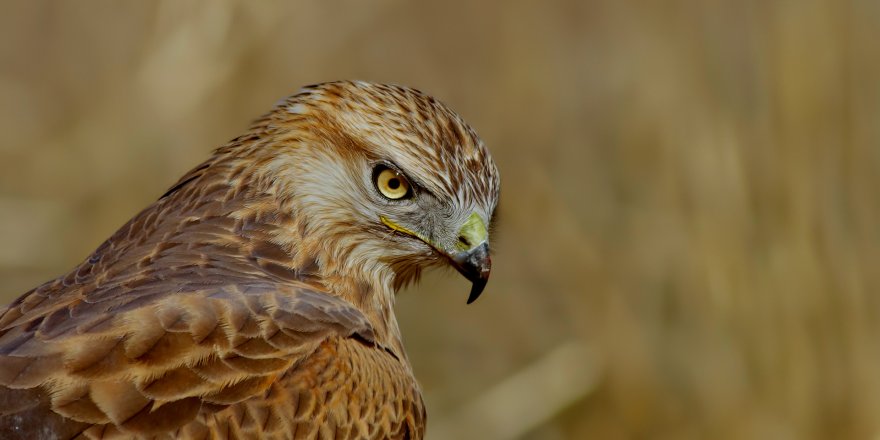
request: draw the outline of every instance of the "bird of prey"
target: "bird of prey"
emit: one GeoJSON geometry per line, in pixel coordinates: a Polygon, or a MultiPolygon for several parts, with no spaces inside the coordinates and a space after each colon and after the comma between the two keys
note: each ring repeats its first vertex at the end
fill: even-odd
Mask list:
{"type": "Polygon", "coordinates": [[[216,150],[212,157],[186,174],[154,203],[134,217],[70,272],[31,290],[0,311],[0,438],[163,438],[220,439],[231,438],[418,439],[424,436],[426,416],[419,388],[405,354],[393,309],[395,293],[430,266],[451,266],[472,281],[469,303],[482,292],[490,273],[488,230],[499,198],[499,174],[484,144],[460,116],[433,98],[411,88],[362,82],[333,82],[308,86],[278,104],[242,135],[216,150]]]}

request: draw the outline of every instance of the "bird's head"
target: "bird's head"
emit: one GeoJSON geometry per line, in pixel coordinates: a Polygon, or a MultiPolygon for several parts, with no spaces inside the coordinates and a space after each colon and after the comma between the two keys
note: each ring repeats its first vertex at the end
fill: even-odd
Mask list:
{"type": "Polygon", "coordinates": [[[416,279],[425,267],[449,264],[474,283],[468,301],[474,301],[484,289],[490,273],[489,228],[499,197],[499,174],[489,152],[473,130],[453,111],[433,98],[410,88],[358,82],[334,82],[307,87],[278,105],[274,111],[257,124],[274,133],[274,143],[289,146],[289,154],[276,155],[271,167],[284,183],[297,215],[303,218],[303,235],[321,250],[321,266],[337,272],[384,282],[396,289],[416,279]]]}

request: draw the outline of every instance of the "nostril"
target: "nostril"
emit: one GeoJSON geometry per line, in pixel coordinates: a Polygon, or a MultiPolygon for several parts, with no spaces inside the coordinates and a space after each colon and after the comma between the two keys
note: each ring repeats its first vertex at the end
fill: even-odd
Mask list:
{"type": "Polygon", "coordinates": [[[470,247],[471,245],[470,240],[468,240],[468,238],[464,236],[459,236],[457,241],[466,247],[470,247]]]}

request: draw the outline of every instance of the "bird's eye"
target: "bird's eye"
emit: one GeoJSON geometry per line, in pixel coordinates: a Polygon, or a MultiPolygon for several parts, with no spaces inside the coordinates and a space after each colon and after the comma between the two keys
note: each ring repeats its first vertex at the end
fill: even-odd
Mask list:
{"type": "Polygon", "coordinates": [[[410,184],[404,176],[395,170],[385,167],[381,167],[376,170],[374,179],[376,186],[380,193],[388,199],[397,200],[411,196],[410,184]]]}

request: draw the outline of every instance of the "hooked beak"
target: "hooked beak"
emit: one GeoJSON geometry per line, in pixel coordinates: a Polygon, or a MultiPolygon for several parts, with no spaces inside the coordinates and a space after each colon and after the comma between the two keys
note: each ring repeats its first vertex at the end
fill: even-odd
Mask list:
{"type": "Polygon", "coordinates": [[[458,235],[458,243],[455,251],[448,254],[453,266],[465,277],[472,282],[472,288],[466,304],[470,304],[478,298],[487,284],[491,269],[491,260],[489,255],[488,236],[488,229],[480,216],[475,211],[465,222],[460,229],[458,235]]]}
{"type": "Polygon", "coordinates": [[[472,287],[466,304],[470,304],[478,298],[484,289],[488,281],[491,269],[491,259],[489,255],[489,250],[488,243],[484,241],[479,245],[469,250],[456,253],[450,256],[450,259],[456,269],[466,278],[472,282],[472,287]]]}
{"type": "Polygon", "coordinates": [[[465,277],[472,282],[472,288],[467,301],[469,305],[478,298],[487,284],[491,269],[491,259],[489,254],[488,237],[488,229],[480,216],[476,213],[472,213],[459,230],[457,243],[450,249],[444,246],[440,246],[423,236],[394,222],[385,216],[380,216],[381,222],[393,230],[415,237],[423,241],[448,258],[452,265],[465,277]]]}

